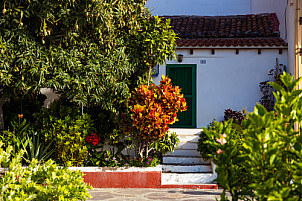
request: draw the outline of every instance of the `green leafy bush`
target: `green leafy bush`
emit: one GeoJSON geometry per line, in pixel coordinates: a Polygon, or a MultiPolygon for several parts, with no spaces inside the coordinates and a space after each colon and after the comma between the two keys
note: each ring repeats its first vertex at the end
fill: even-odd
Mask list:
{"type": "Polygon", "coordinates": [[[109,151],[104,149],[105,144],[100,144],[100,138],[97,134],[93,133],[86,137],[88,152],[88,156],[85,162],[86,167],[87,166],[112,167],[132,166],[141,167],[153,167],[159,164],[160,160],[154,155],[157,155],[153,153],[152,156],[148,156],[148,158],[131,158],[130,156],[126,156],[121,153],[124,147],[125,146],[119,146],[116,151],[114,150],[109,151]]]}
{"type": "MultiPolygon", "coordinates": [[[[301,125],[302,121],[302,101],[301,96],[302,90],[295,90],[302,78],[293,81],[293,77],[284,72],[280,77],[284,87],[277,83],[269,83],[277,90],[274,94],[276,101],[274,111],[268,112],[264,106],[257,104],[253,113],[248,114],[248,118],[242,122],[242,127],[234,126],[230,120],[223,125],[221,123],[213,133],[218,140],[209,143],[218,149],[216,156],[212,156],[214,161],[217,165],[218,181],[225,191],[229,190],[234,200],[243,199],[247,200],[251,199],[262,200],[301,200],[302,190],[302,138],[301,134],[302,130],[301,126],[295,129],[295,125],[301,125]],[[235,138],[233,134],[238,132],[245,137],[241,139],[235,138]],[[223,142],[222,140],[222,134],[227,134],[223,142]]],[[[223,200],[227,199],[223,193],[221,199],[223,200]]]]}
{"type": "MultiPolygon", "coordinates": [[[[200,152],[202,159],[207,160],[212,159],[212,156],[214,156],[218,149],[218,148],[212,145],[213,143],[215,144],[217,135],[216,137],[215,135],[216,131],[220,126],[221,128],[221,122],[218,122],[214,120],[214,121],[210,123],[207,127],[207,129],[204,129],[200,136],[198,143],[198,149],[196,149],[200,152]]],[[[226,109],[224,113],[224,120],[222,123],[226,122],[232,118],[232,122],[237,123],[232,125],[237,127],[241,125],[243,120],[247,117],[247,113],[248,113],[245,109],[241,111],[237,111],[229,109],[226,109]]],[[[237,133],[233,135],[239,135],[235,137],[239,139],[243,137],[240,133],[241,132],[235,132],[237,133]]]]}
{"type": "Polygon", "coordinates": [[[80,166],[85,160],[87,156],[86,137],[93,132],[95,132],[93,125],[93,121],[89,115],[85,113],[83,115],[80,107],[73,103],[68,102],[68,100],[62,99],[52,103],[49,108],[44,108],[38,113],[34,114],[35,120],[35,129],[40,135],[40,139],[44,141],[47,147],[51,142],[51,148],[55,150],[51,158],[61,165],[66,165],[69,161],[74,166],[80,166]]]}
{"type": "Polygon", "coordinates": [[[3,144],[0,140],[0,167],[3,167],[3,164],[9,164],[9,170],[4,173],[1,177],[0,184],[0,200],[45,200],[49,201],[64,200],[85,200],[92,197],[87,190],[93,188],[83,182],[83,174],[79,171],[72,171],[65,168],[59,168],[50,160],[43,164],[39,165],[37,160],[33,159],[28,167],[24,168],[21,163],[22,157],[22,151],[14,157],[11,155],[12,147],[8,146],[5,152],[1,147],[3,144]]]}
{"type": "Polygon", "coordinates": [[[72,103],[65,99],[62,98],[53,102],[49,105],[49,108],[43,108],[38,112],[34,113],[33,115],[35,119],[34,124],[35,130],[36,130],[43,135],[45,131],[49,130],[55,122],[59,119],[64,119],[68,116],[73,117],[78,116],[82,114],[80,108],[76,104],[72,103]]]}
{"type": "Polygon", "coordinates": [[[174,152],[174,151],[177,147],[179,142],[180,142],[178,137],[176,133],[174,132],[171,133],[169,130],[163,137],[157,140],[152,142],[149,146],[149,150],[155,149],[153,150],[157,153],[160,153],[165,155],[169,152],[174,152]]]}
{"type": "Polygon", "coordinates": [[[101,139],[97,134],[93,133],[89,135],[88,135],[86,139],[88,151],[88,155],[86,160],[85,162],[85,166],[113,167],[118,166],[122,166],[126,164],[126,162],[125,158],[121,153],[124,147],[122,146],[118,147],[117,151],[115,153],[115,150],[111,151],[107,150],[104,150],[105,144],[105,143],[100,144],[101,139]]]}
{"type": "Polygon", "coordinates": [[[36,132],[31,131],[31,135],[29,134],[26,139],[25,137],[25,141],[26,142],[22,143],[24,151],[24,158],[27,164],[28,163],[33,160],[31,159],[36,159],[39,163],[43,163],[45,161],[49,159],[54,152],[55,150],[50,148],[51,144],[50,142],[47,146],[42,140],[41,142],[40,137],[38,133],[36,132]]]}
{"type": "Polygon", "coordinates": [[[38,132],[42,134],[41,139],[43,136],[45,131],[49,130],[55,122],[59,119],[64,119],[68,116],[73,117],[77,116],[82,115],[82,112],[88,114],[92,121],[96,132],[101,139],[102,142],[106,142],[110,145],[118,146],[121,144],[120,141],[125,135],[121,131],[117,129],[119,126],[116,118],[116,114],[106,110],[102,109],[98,106],[93,105],[89,107],[84,107],[82,108],[66,99],[62,98],[55,101],[50,104],[49,108],[43,108],[41,111],[34,114],[35,120],[35,128],[38,132]]]}
{"type": "Polygon", "coordinates": [[[205,129],[201,132],[200,137],[198,141],[198,149],[196,149],[200,152],[201,156],[204,160],[208,160],[211,159],[211,155],[212,156],[217,152],[217,148],[208,143],[211,142],[209,141],[215,142],[215,136],[212,132],[216,133],[217,128],[218,126],[218,122],[214,120],[214,121],[210,123],[207,127],[207,129],[205,129]]]}
{"type": "Polygon", "coordinates": [[[69,161],[74,166],[80,166],[85,160],[87,156],[87,148],[85,138],[94,130],[92,121],[88,115],[84,114],[82,117],[81,115],[71,118],[73,117],[68,116],[63,119],[54,119],[52,124],[49,129],[50,130],[45,130],[45,143],[52,143],[55,150],[54,155],[56,161],[63,165],[67,164],[69,161]]]}
{"type": "Polygon", "coordinates": [[[12,148],[12,155],[14,155],[14,156],[20,151],[23,149],[23,143],[25,143],[26,139],[22,136],[17,136],[15,133],[8,130],[5,130],[1,132],[0,139],[4,144],[4,148],[5,147],[11,146],[12,148]]]}
{"type": "MultiPolygon", "coordinates": [[[[244,160],[240,157],[243,152],[243,143],[238,131],[234,127],[233,119],[232,118],[223,123],[221,122],[216,122],[216,126],[210,130],[204,129],[205,134],[213,139],[206,142],[207,145],[216,150],[211,153],[208,153],[207,157],[211,158],[213,162],[217,165],[216,170],[218,174],[217,180],[221,187],[230,191],[233,200],[238,200],[241,195],[248,195],[252,196],[254,194],[246,187],[247,183],[251,181],[249,171],[241,161],[244,160]]],[[[224,192],[222,195],[222,200],[227,199],[224,192]]]]}
{"type": "Polygon", "coordinates": [[[91,117],[94,123],[96,130],[96,131],[101,139],[101,141],[106,141],[111,145],[115,145],[116,143],[115,142],[119,140],[115,138],[119,135],[124,138],[124,135],[120,135],[120,133],[115,132],[118,130],[119,126],[117,117],[116,113],[114,113],[110,111],[102,109],[100,106],[93,106],[88,108],[87,107],[87,112],[91,117]]]}
{"type": "Polygon", "coordinates": [[[31,94],[38,91],[42,87],[47,86],[58,91],[64,97],[75,102],[80,106],[84,105],[97,104],[106,110],[116,113],[125,107],[125,101],[129,98],[130,92],[137,81],[148,73],[148,67],[164,63],[168,59],[172,59],[176,45],[175,41],[176,35],[169,25],[169,20],[154,17],[150,20],[151,14],[145,5],[147,0],[134,1],[130,0],[117,1],[113,0],[105,1],[77,1],[63,0],[47,3],[43,0],[27,1],[11,0],[9,2],[0,0],[0,8],[1,12],[0,19],[0,50],[1,94],[13,96],[17,94],[31,94]]]}
{"type": "Polygon", "coordinates": [[[2,135],[0,135],[0,139],[3,143],[5,147],[12,146],[12,155],[14,156],[22,150],[24,150],[23,160],[23,164],[27,164],[33,159],[37,159],[39,163],[40,163],[49,159],[54,150],[50,148],[50,142],[46,147],[44,141],[40,140],[40,135],[31,128],[31,124],[27,123],[26,119],[21,119],[24,117],[21,115],[19,115],[19,121],[12,121],[10,124],[12,128],[12,131],[6,130],[2,131],[2,135]]]}
{"type": "Polygon", "coordinates": [[[126,157],[126,159],[127,163],[125,164],[126,166],[143,167],[154,167],[160,164],[160,159],[158,159],[156,155],[151,155],[153,156],[149,156],[146,158],[138,158],[126,157]]]}

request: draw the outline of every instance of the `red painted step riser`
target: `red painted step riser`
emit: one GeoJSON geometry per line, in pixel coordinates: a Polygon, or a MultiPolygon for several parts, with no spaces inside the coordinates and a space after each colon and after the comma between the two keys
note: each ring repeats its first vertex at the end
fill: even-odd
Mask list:
{"type": "Polygon", "coordinates": [[[84,172],[85,176],[84,175],[84,180],[86,183],[90,183],[94,188],[161,188],[161,172],[88,172],[84,172]]]}
{"type": "Polygon", "coordinates": [[[132,172],[103,172],[84,172],[85,176],[84,177],[84,181],[89,184],[95,188],[172,188],[195,189],[218,189],[218,185],[216,184],[194,185],[195,184],[189,185],[161,185],[161,171],[154,171],[132,172]]]}

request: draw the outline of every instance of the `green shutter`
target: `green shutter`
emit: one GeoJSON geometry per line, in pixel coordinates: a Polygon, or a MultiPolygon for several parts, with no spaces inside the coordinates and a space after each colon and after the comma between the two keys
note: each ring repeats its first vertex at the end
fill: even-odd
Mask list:
{"type": "Polygon", "coordinates": [[[184,112],[180,112],[178,113],[178,117],[179,121],[173,124],[171,127],[178,128],[195,128],[196,126],[196,65],[192,64],[171,64],[167,65],[167,75],[172,81],[173,86],[177,85],[181,88],[185,98],[188,106],[188,110],[184,112]]]}

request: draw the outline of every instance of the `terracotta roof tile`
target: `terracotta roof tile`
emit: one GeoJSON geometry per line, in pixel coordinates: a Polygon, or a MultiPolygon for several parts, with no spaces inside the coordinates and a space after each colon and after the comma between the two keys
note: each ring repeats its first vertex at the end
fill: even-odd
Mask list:
{"type": "Polygon", "coordinates": [[[277,16],[273,12],[273,14],[242,15],[230,16],[162,16],[165,18],[171,20],[170,24],[179,38],[176,42],[179,47],[185,46],[186,47],[191,46],[195,47],[212,46],[287,46],[284,40],[280,38],[279,23],[277,16]]]}
{"type": "Polygon", "coordinates": [[[201,38],[199,39],[177,39],[176,42],[179,48],[180,47],[188,47],[190,46],[195,47],[199,46],[197,47],[222,46],[220,47],[227,46],[232,46],[236,47],[241,46],[279,46],[287,46],[287,44],[283,39],[279,38],[264,38],[260,40],[261,39],[255,38],[251,38],[247,39],[243,38],[221,38],[217,39],[207,38],[201,38]]]}

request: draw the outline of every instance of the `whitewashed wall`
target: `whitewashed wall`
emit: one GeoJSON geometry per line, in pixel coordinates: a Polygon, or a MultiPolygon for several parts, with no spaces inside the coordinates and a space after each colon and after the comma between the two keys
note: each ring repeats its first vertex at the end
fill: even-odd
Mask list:
{"type": "MultiPolygon", "coordinates": [[[[261,97],[262,95],[259,89],[259,83],[268,79],[268,73],[270,69],[274,68],[275,64],[275,59],[278,58],[281,64],[287,65],[287,51],[284,50],[282,55],[279,55],[278,49],[272,50],[262,50],[262,54],[258,55],[257,49],[253,50],[240,50],[238,55],[235,54],[235,50],[215,49],[215,55],[211,54],[210,50],[194,50],[194,55],[190,55],[188,50],[177,50],[176,54],[184,54],[184,59],[182,64],[197,64],[197,85],[196,89],[197,95],[197,129],[208,124],[214,120],[212,119],[223,120],[224,110],[229,108],[233,110],[241,110],[246,106],[248,111],[253,111],[254,107],[261,97]],[[207,64],[200,64],[200,60],[206,60],[207,64]]],[[[158,84],[162,74],[166,74],[166,66],[160,66],[160,75],[152,80],[158,84]]],[[[168,61],[167,64],[177,64],[177,61],[168,61]]]]}
{"type": "Polygon", "coordinates": [[[196,15],[202,16],[225,15],[232,15],[245,14],[250,13],[250,0],[148,0],[147,5],[151,11],[152,15],[160,15],[158,16],[167,15],[196,15]]]}
{"type": "Polygon", "coordinates": [[[295,58],[295,49],[294,44],[295,44],[294,40],[295,36],[294,30],[295,30],[294,26],[295,22],[295,17],[294,4],[289,3],[294,0],[292,0],[286,1],[288,0],[251,0],[251,13],[276,13],[278,17],[280,23],[279,27],[281,36],[284,40],[285,39],[288,44],[288,67],[289,71],[293,76],[295,73],[295,62],[294,64],[295,58]]]}

